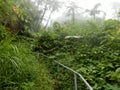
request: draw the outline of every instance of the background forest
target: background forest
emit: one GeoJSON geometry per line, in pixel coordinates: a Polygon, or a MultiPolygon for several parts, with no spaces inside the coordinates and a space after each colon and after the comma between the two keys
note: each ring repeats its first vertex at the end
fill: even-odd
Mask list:
{"type": "MultiPolygon", "coordinates": [[[[66,6],[67,10],[66,9],[65,14],[68,19],[60,20],[60,19],[51,22],[51,18],[54,14],[56,12],[63,7],[63,3],[62,3],[57,0],[35,0],[37,1],[31,0],[0,0],[0,90],[74,90],[74,85],[73,74],[69,71],[58,65],[54,60],[58,61],[67,66],[82,74],[83,76],[93,88],[95,90],[120,90],[120,30],[119,11],[115,13],[117,17],[114,19],[105,19],[106,13],[103,11],[98,9],[101,5],[100,3],[96,4],[92,9],[85,9],[85,10],[81,7],[79,7],[73,2],[66,6]],[[89,14],[88,18],[81,15],[85,13],[89,14]],[[68,36],[77,36],[80,38],[68,38],[68,36]],[[103,16],[98,17],[101,12],[103,16]]],[[[82,81],[82,80],[78,78],[78,90],[89,90],[82,81]]]]}

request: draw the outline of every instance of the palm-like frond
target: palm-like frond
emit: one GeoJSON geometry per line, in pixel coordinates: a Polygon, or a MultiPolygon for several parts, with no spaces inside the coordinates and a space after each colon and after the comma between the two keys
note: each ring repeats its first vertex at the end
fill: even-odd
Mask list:
{"type": "Polygon", "coordinates": [[[82,7],[78,7],[74,2],[71,2],[69,6],[66,6],[67,10],[66,13],[67,11],[67,15],[73,14],[72,13],[73,11],[75,14],[80,13],[81,9],[82,10],[84,9],[82,7]]]}
{"type": "Polygon", "coordinates": [[[93,10],[99,9],[97,8],[100,6],[102,5],[100,3],[96,4],[93,8],[93,10]]]}
{"type": "Polygon", "coordinates": [[[97,4],[92,8],[94,9],[88,10],[90,9],[86,9],[85,12],[89,13],[89,15],[94,17],[95,19],[96,14],[100,14],[101,12],[105,15],[103,16],[106,16],[106,13],[104,11],[98,10],[98,7],[102,5],[99,3],[97,4]]]}

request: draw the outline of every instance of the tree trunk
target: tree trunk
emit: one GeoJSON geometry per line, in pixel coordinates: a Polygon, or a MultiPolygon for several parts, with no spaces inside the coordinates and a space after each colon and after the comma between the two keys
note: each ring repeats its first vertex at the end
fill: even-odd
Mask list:
{"type": "Polygon", "coordinates": [[[94,13],[93,18],[94,21],[96,19],[96,15],[94,13]]]}
{"type": "Polygon", "coordinates": [[[46,24],[44,28],[46,29],[48,25],[51,18],[52,14],[54,10],[52,10],[49,15],[49,17],[46,24]]]}
{"type": "MultiPolygon", "coordinates": [[[[40,29],[41,29],[41,26],[44,19],[44,16],[45,16],[47,10],[47,3],[45,4],[45,7],[42,16],[40,17],[40,21],[38,21],[38,24],[40,24],[40,29]]],[[[39,25],[38,26],[39,26],[39,25]]]]}
{"type": "Polygon", "coordinates": [[[75,24],[75,13],[73,9],[72,12],[72,23],[75,24]]]}

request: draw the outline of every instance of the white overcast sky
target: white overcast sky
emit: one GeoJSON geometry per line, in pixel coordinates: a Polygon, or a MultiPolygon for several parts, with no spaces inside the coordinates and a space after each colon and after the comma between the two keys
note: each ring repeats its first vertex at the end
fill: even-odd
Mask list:
{"type": "MultiPolygon", "coordinates": [[[[116,3],[114,2],[119,3],[119,5],[116,7],[120,7],[120,1],[120,0],[60,0],[58,1],[67,3],[71,1],[76,2],[76,3],[79,7],[83,7],[85,9],[89,9],[93,8],[95,4],[100,3],[101,3],[101,7],[100,5],[99,10],[105,11],[107,14],[106,18],[108,19],[109,18],[113,18],[113,11],[114,13],[113,7],[113,3],[116,3]]],[[[61,16],[62,14],[62,12],[60,11],[58,12],[57,12],[52,16],[54,16],[53,20],[54,19],[61,16]],[[61,12],[61,13],[60,14],[60,12],[61,12]]],[[[62,11],[63,11],[63,10],[62,9],[62,11]]]]}

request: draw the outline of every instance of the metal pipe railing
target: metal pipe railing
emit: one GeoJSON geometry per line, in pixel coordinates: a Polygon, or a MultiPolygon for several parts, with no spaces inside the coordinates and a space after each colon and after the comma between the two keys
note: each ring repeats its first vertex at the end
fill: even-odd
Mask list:
{"type": "MultiPolygon", "coordinates": [[[[62,64],[59,62],[55,60],[54,61],[54,62],[65,68],[74,73],[74,78],[75,90],[78,90],[77,79],[77,75],[80,77],[89,89],[89,90],[93,90],[93,89],[90,85],[84,78],[81,74],[68,67],[63,64],[62,64]]],[[[43,54],[39,54],[45,57],[50,59],[50,58],[43,54]]]]}
{"type": "Polygon", "coordinates": [[[89,89],[89,90],[93,90],[93,89],[89,84],[84,78],[81,74],[66,66],[57,61],[55,61],[56,63],[69,70],[74,73],[74,80],[75,86],[75,90],[79,90],[76,88],[78,88],[77,83],[77,75],[81,78],[89,89]]]}

